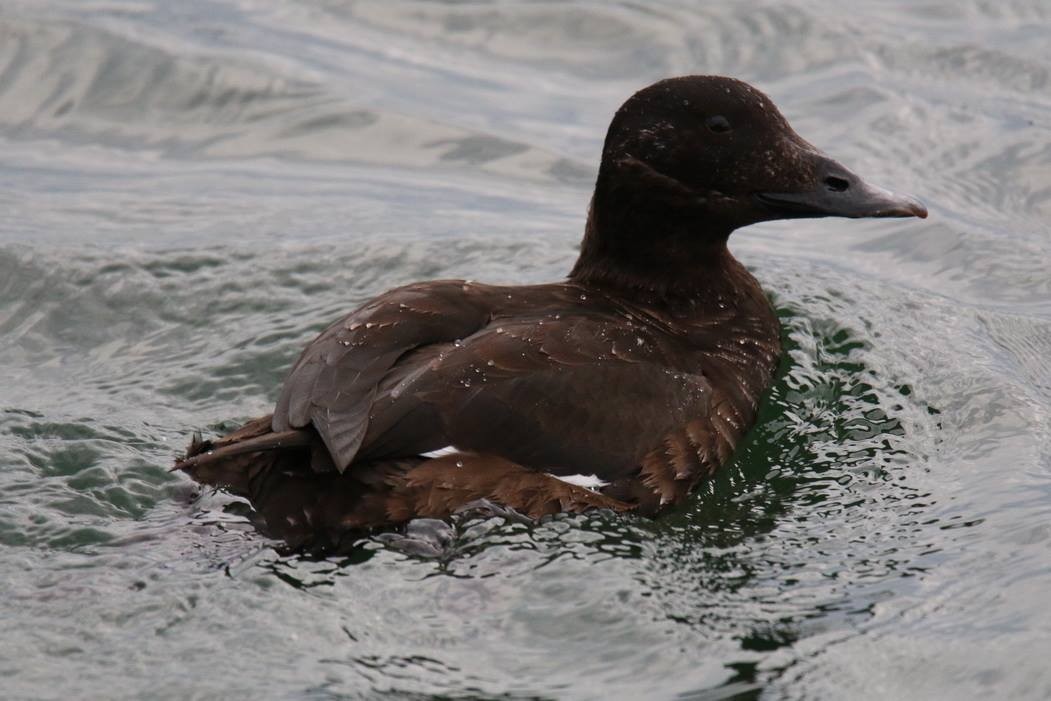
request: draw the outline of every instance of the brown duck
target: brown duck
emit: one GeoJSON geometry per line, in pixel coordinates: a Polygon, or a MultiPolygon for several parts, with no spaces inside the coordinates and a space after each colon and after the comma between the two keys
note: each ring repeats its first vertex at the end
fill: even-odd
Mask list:
{"type": "Polygon", "coordinates": [[[452,280],[417,283],[386,292],[329,327],[307,346],[286,379],[274,411],[213,442],[196,440],[176,467],[200,483],[224,487],[249,499],[267,531],[295,546],[330,547],[362,530],[399,524],[416,517],[444,518],[478,499],[531,517],[599,508],[653,514],[680,501],[728,460],[755,418],[758,403],[771,381],[781,353],[779,321],[756,280],[729,252],[726,241],[733,230],[759,221],[807,217],[926,217],[926,208],[917,200],[873,187],[797,135],[766,95],[738,80],[713,76],[689,76],[660,81],[636,93],[618,110],[609,127],[579,258],[565,282],[515,287],[452,280]]]}

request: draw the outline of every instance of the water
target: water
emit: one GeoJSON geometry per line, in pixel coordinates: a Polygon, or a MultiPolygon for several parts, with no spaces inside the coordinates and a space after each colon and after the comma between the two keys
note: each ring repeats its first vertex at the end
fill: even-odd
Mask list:
{"type": "Polygon", "coordinates": [[[888,2],[574,3],[201,0],[3,0],[0,4],[0,455],[0,682],[4,698],[806,698],[1045,698],[1051,695],[1051,420],[1051,54],[1051,6],[1041,0],[888,2]],[[752,227],[731,241],[777,301],[791,349],[779,380],[735,463],[684,508],[659,521],[598,516],[562,518],[533,528],[490,521],[464,525],[446,561],[412,559],[375,542],[353,561],[284,557],[247,525],[237,502],[165,471],[194,429],[212,432],[268,410],[288,364],[311,333],[365,299],[396,284],[439,276],[522,283],[560,278],[574,258],[604,130],[615,107],[634,90],[659,77],[690,72],[725,73],[754,82],[771,95],[801,133],[872,181],[923,196],[932,211],[928,221],[801,221],[752,227]]]}

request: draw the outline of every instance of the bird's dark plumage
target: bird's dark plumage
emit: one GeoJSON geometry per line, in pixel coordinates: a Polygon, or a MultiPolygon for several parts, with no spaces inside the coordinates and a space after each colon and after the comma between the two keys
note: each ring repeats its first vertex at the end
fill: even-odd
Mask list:
{"type": "Polygon", "coordinates": [[[653,513],[680,500],[724,463],[751,424],[780,357],[778,321],[754,277],[727,251],[726,240],[734,229],[763,220],[815,216],[926,216],[919,202],[871,186],[797,136],[767,97],[740,81],[711,75],[664,80],[637,93],[616,113],[607,136],[580,257],[566,282],[522,287],[503,287],[456,280],[419,283],[386,292],[328,328],[305,349],[288,376],[273,414],[211,443],[196,442],[177,466],[202,483],[224,486],[249,498],[270,531],[296,545],[334,545],[347,533],[401,523],[415,516],[444,517],[471,501],[486,499],[531,516],[599,508],[653,513]],[[558,478],[593,474],[603,485],[594,492],[558,478]]]}

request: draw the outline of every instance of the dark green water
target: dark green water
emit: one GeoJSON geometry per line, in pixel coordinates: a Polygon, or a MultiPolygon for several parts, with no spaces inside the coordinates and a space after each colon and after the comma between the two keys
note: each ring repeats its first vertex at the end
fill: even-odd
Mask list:
{"type": "Polygon", "coordinates": [[[15,699],[235,698],[874,699],[1048,698],[1051,693],[1051,53],[1051,5],[1040,0],[823,3],[357,2],[330,0],[0,1],[0,582],[0,697],[15,699]],[[660,521],[596,516],[558,519],[533,528],[490,521],[463,526],[449,561],[414,560],[375,543],[355,562],[284,557],[253,531],[232,498],[197,490],[166,470],[191,433],[266,412],[291,359],[319,327],[394,284],[439,276],[527,283],[560,278],[574,258],[604,130],[612,111],[631,92],[656,78],[690,72],[731,73],[767,90],[802,134],[874,182],[923,196],[932,211],[928,221],[803,221],[754,227],[735,234],[732,248],[759,276],[781,310],[790,352],[758,425],[729,468],[684,508],[660,521]]]}

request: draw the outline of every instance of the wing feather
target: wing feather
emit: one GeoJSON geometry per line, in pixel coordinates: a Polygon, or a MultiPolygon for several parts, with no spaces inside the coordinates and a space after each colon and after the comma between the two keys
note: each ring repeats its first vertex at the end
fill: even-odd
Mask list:
{"type": "Polygon", "coordinates": [[[477,331],[489,318],[489,295],[486,287],[458,281],[439,281],[408,286],[387,292],[326,329],[305,349],[286,380],[275,410],[272,426],[277,431],[313,425],[329,450],[338,469],[342,472],[351,464],[367,432],[377,388],[399,359],[416,349],[434,344],[452,342],[477,331]]]}

